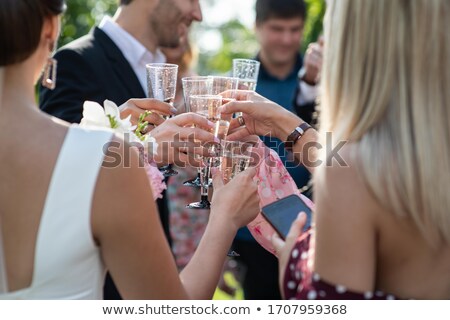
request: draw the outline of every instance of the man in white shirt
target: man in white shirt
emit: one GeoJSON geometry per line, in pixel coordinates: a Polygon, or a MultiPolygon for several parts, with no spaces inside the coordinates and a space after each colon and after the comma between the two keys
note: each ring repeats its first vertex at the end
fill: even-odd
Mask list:
{"type": "MultiPolygon", "coordinates": [[[[159,46],[172,47],[178,46],[180,37],[186,36],[192,21],[202,21],[202,15],[199,0],[120,0],[120,6],[113,18],[104,18],[100,25],[96,27],[87,35],[70,43],[55,54],[55,58],[58,62],[57,77],[57,86],[53,91],[41,87],[40,96],[40,108],[48,113],[72,123],[80,122],[82,115],[83,103],[87,100],[98,102],[102,105],[105,99],[111,100],[118,105],[122,105],[131,98],[143,98],[147,97],[145,64],[155,62],[164,62],[165,58],[158,49],[159,46]]],[[[158,206],[166,236],[170,243],[170,234],[168,224],[168,212],[166,198],[158,201],[158,206]]],[[[105,286],[105,299],[121,299],[111,280],[107,279],[105,286]]],[[[146,101],[145,105],[138,106],[145,109],[171,108],[151,101],[146,101]]],[[[129,112],[132,108],[137,109],[136,105],[126,104],[122,112],[129,112]]]]}

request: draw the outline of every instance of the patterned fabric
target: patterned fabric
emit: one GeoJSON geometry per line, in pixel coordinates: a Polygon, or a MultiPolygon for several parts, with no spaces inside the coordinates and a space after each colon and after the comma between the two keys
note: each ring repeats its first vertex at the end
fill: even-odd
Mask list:
{"type": "MultiPolygon", "coordinates": [[[[311,208],[315,207],[312,201],[300,194],[294,181],[283,164],[282,161],[276,152],[266,147],[262,141],[260,141],[252,151],[260,158],[257,168],[257,173],[255,178],[258,184],[258,191],[260,198],[260,208],[261,208],[275,201],[293,194],[297,195],[311,208]]],[[[264,218],[260,213],[252,222],[247,225],[248,229],[259,244],[273,254],[275,251],[271,243],[271,237],[276,232],[270,224],[264,218]]]]}
{"type": "Polygon", "coordinates": [[[312,234],[314,232],[310,229],[300,237],[291,253],[291,256],[286,269],[283,287],[284,295],[285,299],[299,299],[320,300],[324,299],[335,300],[360,300],[364,299],[369,300],[393,300],[398,298],[393,295],[387,294],[380,291],[369,291],[364,293],[356,292],[348,290],[345,286],[332,284],[322,280],[319,274],[313,272],[313,260],[315,249],[312,234]]]}

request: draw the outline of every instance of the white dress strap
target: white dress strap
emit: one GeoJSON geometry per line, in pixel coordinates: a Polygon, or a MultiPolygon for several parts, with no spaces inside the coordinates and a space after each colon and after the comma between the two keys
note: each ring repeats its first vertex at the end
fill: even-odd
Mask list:
{"type": "Polygon", "coordinates": [[[103,275],[98,248],[95,244],[90,224],[92,202],[98,175],[104,159],[104,147],[109,144],[113,135],[112,131],[107,131],[96,129],[87,129],[74,125],[70,128],[56,164],[48,192],[36,245],[36,255],[33,285],[37,287],[52,283],[54,287],[63,286],[58,291],[65,291],[71,299],[78,299],[82,296],[87,297],[97,296],[102,294],[89,292],[96,282],[103,282],[103,275]],[[65,287],[77,288],[69,293],[65,287]],[[58,271],[61,267],[65,272],[58,271]]]}
{"type": "Polygon", "coordinates": [[[0,295],[8,292],[8,287],[6,269],[6,261],[5,263],[3,244],[2,226],[1,215],[0,217],[0,295]]]}

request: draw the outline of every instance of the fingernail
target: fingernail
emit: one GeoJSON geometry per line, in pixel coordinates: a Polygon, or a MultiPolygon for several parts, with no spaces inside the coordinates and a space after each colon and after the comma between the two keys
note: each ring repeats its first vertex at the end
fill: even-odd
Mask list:
{"type": "Polygon", "coordinates": [[[301,220],[305,215],[306,217],[306,213],[304,212],[300,212],[297,217],[297,220],[301,220]]]}
{"type": "Polygon", "coordinates": [[[213,127],[215,127],[215,123],[212,122],[208,120],[208,126],[213,127]]]}
{"type": "Polygon", "coordinates": [[[171,106],[170,111],[175,114],[176,112],[177,114],[177,109],[173,107],[172,108],[171,106]]]}
{"type": "Polygon", "coordinates": [[[216,137],[214,137],[214,141],[217,143],[220,143],[220,139],[216,137]]]}

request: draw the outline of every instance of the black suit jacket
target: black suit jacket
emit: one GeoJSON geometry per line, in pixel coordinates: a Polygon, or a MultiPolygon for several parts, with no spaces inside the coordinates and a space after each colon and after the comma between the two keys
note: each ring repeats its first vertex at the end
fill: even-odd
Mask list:
{"type": "Polygon", "coordinates": [[[40,108],[45,112],[72,123],[79,123],[82,117],[82,110],[84,101],[89,100],[97,102],[102,105],[105,99],[111,100],[119,106],[131,98],[142,98],[146,96],[139,81],[130,65],[120,50],[110,38],[99,28],[94,28],[89,34],[63,47],[55,54],[55,58],[58,62],[56,87],[53,91],[45,88],[41,88],[40,95],[40,108]]]}
{"type": "MultiPolygon", "coordinates": [[[[99,28],[94,28],[89,34],[63,47],[56,53],[54,58],[58,61],[57,74],[57,84],[55,90],[40,87],[40,109],[47,113],[72,123],[79,123],[82,118],[83,105],[86,100],[95,101],[102,105],[105,99],[111,100],[119,106],[131,98],[145,98],[146,96],[138,79],[131,66],[115,43],[99,28]]],[[[165,234],[170,244],[170,235],[168,221],[168,212],[167,201],[165,197],[157,201],[160,215],[165,234]]],[[[105,298],[120,298],[113,293],[105,291],[105,298]]]]}

